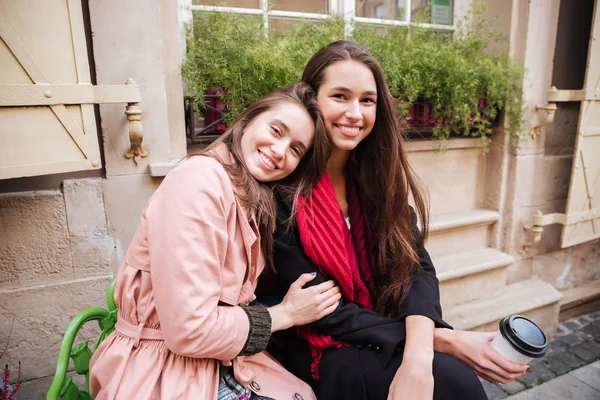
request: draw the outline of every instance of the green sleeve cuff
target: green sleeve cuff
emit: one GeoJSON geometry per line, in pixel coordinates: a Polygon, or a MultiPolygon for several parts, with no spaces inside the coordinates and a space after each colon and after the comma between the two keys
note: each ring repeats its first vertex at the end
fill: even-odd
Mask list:
{"type": "Polygon", "coordinates": [[[250,324],[249,334],[246,342],[239,355],[242,356],[247,356],[255,354],[265,350],[269,342],[271,335],[271,327],[272,323],[270,314],[265,306],[254,305],[252,306],[241,306],[248,316],[250,324]]]}

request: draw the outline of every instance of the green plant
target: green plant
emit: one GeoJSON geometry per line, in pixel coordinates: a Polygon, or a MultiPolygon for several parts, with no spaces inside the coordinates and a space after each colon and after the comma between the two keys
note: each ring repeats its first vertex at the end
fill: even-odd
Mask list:
{"type": "MultiPolygon", "coordinates": [[[[378,28],[362,25],[356,25],[350,38],[366,46],[379,60],[386,74],[391,91],[398,99],[399,117],[410,125],[409,114],[410,105],[418,101],[429,102],[438,123],[432,132],[436,138],[445,139],[452,131],[465,136],[481,137],[488,142],[491,132],[491,124],[500,110],[506,110],[509,120],[509,130],[512,143],[517,145],[523,117],[521,86],[524,70],[501,51],[491,50],[489,44],[502,39],[489,28],[490,24],[479,7],[474,7],[473,11],[459,23],[455,35],[415,26],[378,28]],[[484,111],[478,106],[482,97],[486,104],[484,111]]],[[[279,87],[299,80],[304,66],[314,52],[331,41],[344,38],[344,21],[336,16],[317,22],[299,21],[286,31],[265,30],[261,17],[221,13],[196,13],[188,41],[188,54],[182,68],[188,93],[196,98],[200,107],[204,104],[203,94],[205,89],[212,87],[225,87],[224,100],[232,108],[226,115],[226,121],[232,120],[244,106],[279,87]]]]}
{"type": "Polygon", "coordinates": [[[473,136],[488,139],[491,132],[491,121],[497,118],[498,110],[506,109],[509,117],[509,129],[512,145],[517,145],[523,117],[521,84],[523,79],[524,69],[503,52],[491,50],[489,45],[504,39],[492,31],[489,18],[483,17],[483,9],[476,6],[472,12],[458,23],[457,33],[452,37],[448,34],[416,26],[387,28],[384,34],[370,26],[358,26],[354,32],[354,39],[368,48],[380,61],[392,92],[399,100],[398,109],[401,118],[407,118],[409,105],[420,100],[431,104],[436,119],[445,121],[433,129],[434,136],[441,139],[447,138],[451,131],[467,136],[473,136]],[[483,98],[486,104],[483,116],[477,104],[483,98]]]}
{"type": "Polygon", "coordinates": [[[196,13],[194,17],[193,27],[187,42],[187,56],[182,68],[188,93],[196,98],[198,106],[204,105],[204,90],[211,87],[221,87],[226,89],[223,95],[225,102],[231,109],[225,116],[226,121],[231,121],[247,105],[282,86],[299,81],[303,67],[313,53],[326,43],[343,37],[343,21],[339,18],[332,18],[319,23],[299,22],[291,30],[281,34],[263,29],[262,17],[224,13],[196,13]]]}

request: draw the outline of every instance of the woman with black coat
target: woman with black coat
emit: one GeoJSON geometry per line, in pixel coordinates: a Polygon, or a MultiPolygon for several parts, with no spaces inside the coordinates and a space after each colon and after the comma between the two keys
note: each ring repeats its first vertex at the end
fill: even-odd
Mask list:
{"type": "Polygon", "coordinates": [[[379,63],[367,50],[353,42],[339,41],[325,46],[312,57],[305,68],[302,80],[315,89],[331,144],[331,153],[324,176],[309,196],[299,199],[297,209],[292,209],[292,197],[281,190],[278,194],[277,226],[274,237],[274,255],[275,275],[260,277],[259,302],[275,301],[304,272],[318,272],[311,285],[333,279],[339,285],[343,295],[342,304],[330,315],[309,325],[274,335],[268,349],[286,368],[311,385],[319,399],[474,399],[486,399],[485,393],[475,373],[493,382],[508,382],[525,373],[527,367],[504,359],[487,346],[494,334],[456,331],[443,321],[439,299],[439,284],[430,258],[423,246],[428,224],[428,212],[423,191],[406,158],[401,131],[396,118],[395,105],[379,63]],[[409,206],[409,194],[416,208],[409,206]]]}

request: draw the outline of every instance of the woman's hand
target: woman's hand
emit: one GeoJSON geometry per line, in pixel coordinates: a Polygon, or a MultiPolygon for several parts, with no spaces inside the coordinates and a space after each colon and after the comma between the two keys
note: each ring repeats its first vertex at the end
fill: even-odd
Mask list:
{"type": "Polygon", "coordinates": [[[434,385],[434,381],[432,369],[433,353],[426,351],[420,354],[415,353],[411,354],[405,354],[402,362],[390,386],[387,400],[431,400],[433,397],[434,385]]]}
{"type": "Polygon", "coordinates": [[[495,332],[486,332],[454,331],[447,329],[436,329],[435,340],[435,350],[449,354],[459,359],[468,365],[482,378],[492,383],[507,383],[516,379],[524,375],[529,368],[526,364],[515,363],[503,357],[489,345],[494,338],[495,332]]]}
{"type": "Polygon", "coordinates": [[[388,400],[431,400],[433,396],[434,382],[432,369],[434,352],[433,348],[434,344],[435,330],[434,323],[431,319],[421,315],[410,315],[405,318],[406,334],[406,338],[402,362],[395,375],[388,392],[388,400]]]}
{"type": "Polygon", "coordinates": [[[303,288],[304,285],[315,278],[316,274],[312,274],[304,273],[290,287],[286,295],[281,303],[269,309],[272,319],[272,332],[276,331],[286,329],[292,326],[304,325],[318,320],[332,313],[337,307],[341,298],[340,290],[332,280],[307,288],[303,288]]]}

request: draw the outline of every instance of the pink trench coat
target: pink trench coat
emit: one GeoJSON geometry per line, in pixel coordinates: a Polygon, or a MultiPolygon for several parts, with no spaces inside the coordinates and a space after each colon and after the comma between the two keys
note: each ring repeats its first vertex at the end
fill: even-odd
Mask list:
{"type": "MultiPolygon", "coordinates": [[[[249,219],[235,196],[232,184],[222,165],[211,157],[195,156],[171,171],[146,205],[140,224],[118,274],[115,289],[115,297],[119,310],[117,330],[103,341],[93,356],[91,366],[91,392],[95,399],[180,399],[209,400],[217,398],[220,364],[233,365],[236,379],[259,395],[279,399],[316,399],[310,387],[288,372],[265,352],[246,357],[238,356],[249,334],[249,319],[239,304],[247,304],[253,300],[257,279],[264,266],[264,259],[261,254],[257,226],[253,218],[249,219]]],[[[231,157],[226,149],[221,148],[218,153],[231,157]]]]}

